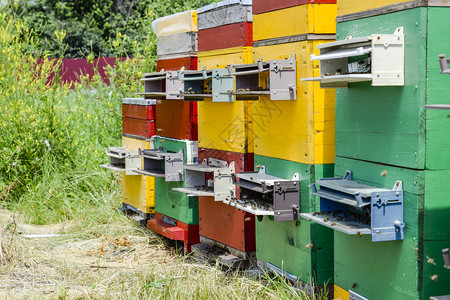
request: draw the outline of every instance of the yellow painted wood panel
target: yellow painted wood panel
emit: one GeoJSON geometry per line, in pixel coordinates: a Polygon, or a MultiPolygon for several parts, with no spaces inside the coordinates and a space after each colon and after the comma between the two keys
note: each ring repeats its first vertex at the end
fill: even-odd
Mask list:
{"type": "Polygon", "coordinates": [[[252,59],[252,47],[233,47],[235,48],[230,48],[210,51],[198,52],[198,65],[200,70],[204,66],[209,69],[216,68],[223,68],[230,64],[235,64],[250,63],[252,59]]]}
{"type": "Polygon", "coordinates": [[[348,14],[355,13],[378,8],[389,5],[400,3],[411,2],[415,2],[410,0],[372,0],[368,1],[354,0],[338,0],[337,3],[337,15],[339,16],[348,14]]]}
{"type": "Polygon", "coordinates": [[[301,81],[301,78],[319,76],[319,66],[317,61],[311,62],[309,58],[312,53],[319,54],[316,45],[330,41],[318,40],[320,41],[306,41],[253,48],[253,62],[260,58],[264,61],[289,57],[291,53],[295,53],[297,62],[297,101],[272,101],[267,97],[262,97],[254,103],[253,123],[255,135],[255,154],[309,164],[326,164],[334,162],[335,145],[335,94],[333,89],[321,89],[317,83],[301,81]]]}
{"type": "MultiPolygon", "coordinates": [[[[230,103],[213,103],[210,98],[198,103],[198,143],[199,147],[242,153],[254,153],[254,138],[252,117],[253,113],[253,102],[249,101],[237,101],[230,103]]],[[[233,48],[201,52],[198,53],[199,66],[210,68],[223,68],[230,64],[242,64],[251,63],[252,57],[251,47],[237,47],[233,48]]]]}
{"type": "Polygon", "coordinates": [[[340,299],[343,300],[349,300],[349,292],[343,289],[336,285],[334,285],[334,299],[336,300],[340,299]]]}
{"type": "Polygon", "coordinates": [[[307,5],[302,5],[260,14],[253,16],[253,40],[255,41],[304,34],[334,34],[336,29],[335,21],[336,17],[336,4],[309,4],[307,5]]]}
{"type": "MultiPolygon", "coordinates": [[[[154,213],[155,201],[155,179],[152,177],[140,175],[128,175],[122,174],[122,202],[126,204],[130,205],[144,213],[154,213]]],[[[122,137],[122,145],[130,150],[137,150],[138,148],[145,149],[150,149],[150,142],[126,137],[122,137]]]]}

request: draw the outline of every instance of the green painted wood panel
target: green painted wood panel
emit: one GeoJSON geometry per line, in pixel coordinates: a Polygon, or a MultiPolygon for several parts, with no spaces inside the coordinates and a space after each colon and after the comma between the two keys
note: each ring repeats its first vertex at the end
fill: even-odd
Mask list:
{"type": "MultiPolygon", "coordinates": [[[[199,224],[198,215],[198,197],[189,197],[184,193],[173,191],[172,188],[185,187],[184,182],[166,182],[164,178],[155,178],[155,211],[189,225],[195,225],[199,224]]],[[[187,157],[186,156],[187,151],[186,142],[169,139],[159,138],[155,138],[154,143],[156,148],[162,147],[163,151],[177,152],[182,148],[184,152],[184,160],[186,161],[187,157]]]]}
{"type": "Polygon", "coordinates": [[[357,237],[335,232],[334,239],[335,250],[334,254],[335,262],[335,284],[347,290],[351,289],[370,299],[420,299],[423,255],[423,216],[425,187],[425,171],[420,171],[378,164],[340,157],[336,157],[335,176],[340,177],[344,175],[346,170],[351,170],[353,174],[353,180],[370,185],[389,189],[393,187],[396,180],[402,180],[404,195],[404,217],[405,227],[404,231],[405,237],[404,241],[372,242],[370,236],[357,237]]]}
{"type": "Polygon", "coordinates": [[[434,240],[448,241],[448,244],[444,248],[450,247],[450,170],[434,170],[430,171],[425,171],[425,189],[424,224],[424,239],[429,241],[434,240]]]}
{"type": "Polygon", "coordinates": [[[337,23],[337,39],[343,39],[347,36],[359,37],[379,33],[392,34],[397,27],[403,26],[405,37],[405,87],[374,87],[367,83],[360,83],[350,84],[348,89],[336,89],[336,155],[364,160],[417,169],[425,169],[425,117],[426,79],[427,15],[427,8],[417,8],[404,11],[341,23],[337,23]]]}
{"type": "MultiPolygon", "coordinates": [[[[450,24],[449,19],[450,11],[449,7],[432,7],[428,9],[428,37],[427,44],[428,48],[427,57],[427,104],[450,104],[450,74],[440,74],[440,68],[438,59],[438,55],[445,53],[448,57],[450,54],[450,24]]],[[[430,110],[426,110],[426,169],[450,169],[450,111],[430,110]]]]}
{"type": "Polygon", "coordinates": [[[426,241],[424,244],[424,258],[423,285],[424,292],[423,295],[423,299],[429,299],[430,296],[435,296],[450,295],[450,270],[448,270],[443,267],[444,263],[442,255],[442,249],[450,247],[450,241],[426,241]],[[434,263],[429,260],[430,259],[434,260],[434,263]]]}
{"type": "MultiPolygon", "coordinates": [[[[318,284],[322,285],[326,283],[331,284],[333,275],[333,230],[304,220],[276,222],[265,216],[262,221],[256,221],[256,253],[257,259],[270,263],[307,282],[311,279],[315,279],[318,284]],[[312,247],[307,246],[312,243],[312,247]]],[[[333,173],[333,165],[310,165],[257,155],[255,155],[255,167],[259,165],[266,165],[266,173],[283,178],[289,178],[296,172],[300,173],[301,183],[301,196],[302,202],[301,207],[302,211],[314,211],[316,207],[315,199],[310,194],[309,185],[317,178],[330,177],[333,173]]]]}

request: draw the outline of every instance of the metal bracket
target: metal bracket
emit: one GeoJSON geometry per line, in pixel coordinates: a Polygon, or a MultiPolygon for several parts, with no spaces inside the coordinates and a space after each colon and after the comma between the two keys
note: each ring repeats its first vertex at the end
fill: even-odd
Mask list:
{"type": "Polygon", "coordinates": [[[185,172],[185,188],[174,188],[173,190],[185,193],[189,195],[198,196],[213,196],[215,201],[222,201],[228,198],[235,196],[235,188],[233,184],[233,175],[235,172],[235,166],[233,161],[229,164],[225,161],[209,158],[208,162],[206,159],[200,164],[189,164],[184,166],[185,172]],[[208,177],[207,173],[211,173],[208,177]]]}
{"type": "Polygon", "coordinates": [[[184,83],[179,78],[179,72],[184,72],[184,68],[183,68],[178,71],[167,71],[166,74],[166,99],[169,100],[178,100],[183,99],[183,95],[179,92],[184,90],[184,83]]]}
{"type": "Polygon", "coordinates": [[[135,172],[139,167],[141,163],[141,159],[139,155],[138,156],[138,151],[134,151],[128,150],[124,147],[111,147],[106,149],[105,148],[106,155],[110,157],[110,163],[101,165],[100,166],[113,171],[125,172],[126,175],[140,175],[135,172]]]}
{"type": "Polygon", "coordinates": [[[303,78],[302,81],[319,81],[322,88],[344,88],[348,87],[348,83],[357,82],[371,82],[373,86],[404,86],[404,42],[403,27],[398,27],[393,34],[373,34],[369,36],[355,38],[349,37],[343,40],[318,45],[317,47],[320,51],[320,55],[311,54],[311,60],[316,60],[320,61],[320,77],[310,78],[303,78]],[[359,57],[364,55],[355,62],[349,62],[349,57],[359,57]]]}
{"type": "Polygon", "coordinates": [[[148,73],[144,74],[144,77],[140,79],[144,84],[144,93],[135,93],[135,94],[144,96],[146,98],[158,99],[163,98],[166,96],[165,90],[166,86],[166,74],[164,70],[160,72],[154,73],[148,73]]]}
{"type": "Polygon", "coordinates": [[[291,181],[266,174],[265,166],[262,166],[258,172],[245,172],[237,174],[238,180],[234,179],[234,184],[240,187],[240,199],[226,199],[225,203],[256,215],[273,215],[275,221],[298,220],[300,215],[300,201],[299,174],[295,173],[291,181]]]}
{"type": "Polygon", "coordinates": [[[315,184],[311,185],[312,194],[320,197],[320,212],[311,214],[300,214],[304,217],[320,224],[348,234],[372,234],[372,241],[380,241],[403,240],[403,230],[405,226],[403,222],[403,200],[402,181],[397,181],[391,190],[373,187],[352,181],[352,172],[348,170],[343,178],[330,178],[317,180],[316,183],[320,188],[318,191],[315,184]]]}
{"type": "Polygon", "coordinates": [[[136,170],[137,173],[148,176],[157,177],[164,177],[166,182],[178,182],[184,180],[183,171],[183,165],[184,161],[183,157],[183,149],[180,149],[177,153],[165,152],[160,149],[148,149],[144,150],[138,149],[139,156],[143,158],[143,168],[136,170]]]}
{"type": "Polygon", "coordinates": [[[440,74],[450,74],[450,70],[449,66],[450,62],[450,58],[445,58],[446,54],[443,54],[439,55],[439,61],[441,70],[440,74]]]}
{"type": "Polygon", "coordinates": [[[234,96],[228,92],[234,89],[234,77],[229,75],[229,70],[225,69],[212,69],[212,80],[213,102],[234,102],[234,96]]]}

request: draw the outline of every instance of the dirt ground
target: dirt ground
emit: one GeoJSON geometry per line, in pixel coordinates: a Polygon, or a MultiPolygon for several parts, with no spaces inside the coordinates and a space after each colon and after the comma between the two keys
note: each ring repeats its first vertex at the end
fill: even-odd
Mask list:
{"type": "Polygon", "coordinates": [[[171,255],[170,248],[150,233],[140,232],[132,224],[128,227],[116,231],[129,234],[110,236],[102,236],[98,238],[84,238],[78,234],[64,233],[70,232],[71,227],[77,225],[72,222],[66,222],[53,225],[39,226],[26,224],[15,214],[6,210],[0,210],[1,241],[0,298],[68,298],[96,298],[104,296],[111,296],[119,298],[129,296],[129,292],[122,290],[133,285],[140,286],[140,279],[150,272],[169,262],[173,262],[175,255],[171,255]],[[37,237],[36,234],[60,234],[55,237],[37,237]]]}

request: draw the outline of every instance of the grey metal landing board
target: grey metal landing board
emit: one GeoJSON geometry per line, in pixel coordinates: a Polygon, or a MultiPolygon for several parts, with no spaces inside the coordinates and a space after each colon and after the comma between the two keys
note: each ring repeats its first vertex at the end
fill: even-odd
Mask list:
{"type": "Polygon", "coordinates": [[[213,197],[215,196],[213,191],[206,191],[199,189],[195,188],[191,188],[185,187],[187,188],[172,188],[173,191],[176,191],[188,194],[188,196],[208,196],[213,197]]]}
{"type": "Polygon", "coordinates": [[[233,207],[240,210],[245,211],[252,214],[257,215],[266,216],[264,215],[270,216],[274,216],[274,212],[273,207],[272,205],[268,205],[267,209],[263,208],[261,208],[258,204],[254,203],[247,203],[241,200],[234,200],[236,201],[230,200],[225,200],[222,202],[233,207]]]}
{"type": "Polygon", "coordinates": [[[362,223],[356,222],[349,222],[341,221],[331,215],[314,215],[311,213],[301,213],[300,215],[301,217],[314,222],[330,228],[347,234],[354,235],[371,235],[372,233],[370,226],[362,223]]]}
{"type": "Polygon", "coordinates": [[[159,177],[163,178],[165,177],[165,173],[164,170],[155,169],[151,170],[147,170],[137,169],[133,171],[135,172],[142,175],[155,177],[159,177]]]}
{"type": "Polygon", "coordinates": [[[122,167],[118,167],[108,164],[101,164],[100,167],[105,168],[112,171],[120,172],[124,172],[127,170],[123,167],[122,169],[122,167]]]}

